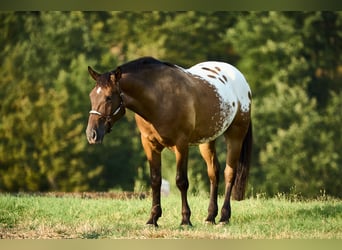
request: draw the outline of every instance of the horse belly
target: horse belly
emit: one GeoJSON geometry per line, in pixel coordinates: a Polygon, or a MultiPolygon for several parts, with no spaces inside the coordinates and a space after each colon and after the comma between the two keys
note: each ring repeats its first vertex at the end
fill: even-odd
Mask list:
{"type": "Polygon", "coordinates": [[[220,102],[220,107],[218,111],[214,113],[209,114],[206,121],[202,124],[198,124],[197,127],[200,127],[200,132],[195,134],[199,135],[194,138],[193,143],[195,144],[199,144],[211,141],[215,139],[224,133],[228,128],[231,124],[237,112],[237,107],[232,104],[235,102],[220,102]]]}

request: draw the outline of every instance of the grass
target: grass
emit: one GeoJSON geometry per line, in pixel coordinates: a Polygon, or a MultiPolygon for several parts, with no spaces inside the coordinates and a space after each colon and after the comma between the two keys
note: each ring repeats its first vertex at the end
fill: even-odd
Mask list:
{"type": "MultiPolygon", "coordinates": [[[[86,199],[79,197],[50,197],[26,195],[17,196],[2,194],[0,198],[0,238],[28,238],[32,239],[47,238],[79,238],[96,239],[100,238],[111,239],[135,239],[162,238],[173,239],[177,238],[196,239],[202,238],[211,239],[342,239],[342,200],[329,198],[309,200],[294,200],[282,195],[271,199],[261,198],[252,198],[237,202],[232,201],[232,218],[228,225],[222,226],[206,225],[204,221],[207,209],[208,199],[205,195],[190,195],[189,201],[192,212],[191,220],[194,227],[183,227],[179,226],[181,218],[180,213],[180,195],[172,194],[168,197],[163,197],[162,201],[163,215],[159,220],[159,228],[150,227],[145,225],[149,215],[151,202],[150,197],[143,199],[136,198],[130,199],[86,199]]],[[[222,205],[222,196],[219,201],[222,205]]]]}

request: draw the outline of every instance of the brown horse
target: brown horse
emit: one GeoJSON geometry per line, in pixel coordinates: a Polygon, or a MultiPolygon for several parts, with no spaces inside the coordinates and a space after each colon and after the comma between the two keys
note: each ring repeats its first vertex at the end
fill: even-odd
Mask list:
{"type": "Polygon", "coordinates": [[[199,144],[201,154],[207,165],[207,170],[210,181],[210,200],[206,222],[214,224],[218,211],[217,201],[219,177],[219,165],[215,148],[215,139],[223,133],[227,146],[226,166],[224,171],[225,185],[225,197],[221,212],[220,223],[227,224],[231,215],[230,198],[234,184],[234,198],[238,200],[243,199],[250,163],[252,136],[251,113],[251,91],[244,77],[234,66],[221,62],[204,62],[187,69],[151,58],[147,57],[129,62],[118,67],[113,71],[101,74],[88,67],[89,73],[96,82],[96,87],[90,92],[91,108],[86,134],[90,144],[102,143],[105,133],[110,132],[114,122],[124,116],[126,107],[135,113],[136,122],[141,134],[141,139],[143,147],[150,165],[150,172],[152,191],[152,207],[150,217],[146,223],[158,226],[157,222],[162,213],[160,198],[161,180],[161,152],[166,147],[172,149],[176,156],[176,183],[181,193],[182,207],[182,225],[191,225],[190,218],[191,214],[187,199],[188,181],[188,149],[190,144],[199,144]]]}

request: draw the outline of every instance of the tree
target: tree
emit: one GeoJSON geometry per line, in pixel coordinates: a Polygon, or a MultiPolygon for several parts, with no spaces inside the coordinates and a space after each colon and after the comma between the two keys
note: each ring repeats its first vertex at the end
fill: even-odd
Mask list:
{"type": "Polygon", "coordinates": [[[88,180],[99,173],[99,169],[89,169],[85,163],[80,157],[84,149],[85,144],[79,141],[79,135],[82,130],[82,125],[74,123],[80,114],[70,114],[63,112],[67,105],[68,96],[65,91],[57,92],[53,89],[47,89],[41,82],[33,83],[29,80],[20,76],[14,76],[10,69],[14,67],[9,59],[2,66],[4,77],[0,80],[2,105],[0,111],[2,119],[0,126],[0,190],[15,191],[22,191],[26,190],[35,191],[62,190],[66,191],[75,190],[85,190],[89,189],[88,180]]]}
{"type": "Polygon", "coordinates": [[[85,147],[84,141],[80,141],[80,136],[83,131],[83,126],[77,122],[80,116],[80,112],[68,112],[68,100],[70,96],[65,88],[56,90],[53,83],[58,73],[59,59],[58,47],[51,51],[49,36],[45,36],[44,16],[40,13],[6,13],[1,29],[4,31],[5,36],[1,41],[5,48],[1,55],[5,58],[1,61],[2,77],[0,81],[2,102],[0,111],[2,119],[0,125],[1,136],[0,151],[0,170],[1,174],[0,189],[10,191],[28,190],[32,191],[63,190],[89,190],[89,181],[100,173],[100,168],[90,169],[81,158],[85,147]],[[20,35],[13,33],[17,28],[22,28],[20,35]],[[40,35],[43,30],[44,36],[40,35]]]}

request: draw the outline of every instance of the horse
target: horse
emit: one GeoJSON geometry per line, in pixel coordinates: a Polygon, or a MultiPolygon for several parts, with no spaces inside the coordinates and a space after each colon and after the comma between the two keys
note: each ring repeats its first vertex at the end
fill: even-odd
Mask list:
{"type": "Polygon", "coordinates": [[[181,212],[182,218],[181,225],[192,225],[190,220],[191,212],[188,202],[187,193],[189,185],[188,174],[188,161],[189,145],[199,145],[200,153],[207,165],[207,171],[210,182],[210,199],[205,223],[216,224],[215,219],[218,213],[217,199],[220,167],[215,148],[215,141],[220,135],[224,135],[227,147],[226,162],[224,172],[225,192],[219,224],[227,224],[231,217],[231,210],[230,199],[243,200],[250,165],[252,145],[252,132],[251,109],[252,96],[250,88],[245,78],[240,71],[233,66],[223,62],[211,61],[199,63],[187,69],[167,62],[163,62],[151,57],[142,57],[123,64],[112,71],[100,74],[88,66],[88,71],[91,77],[95,80],[96,84],[90,93],[91,108],[86,133],[89,144],[102,143],[104,136],[111,131],[113,124],[125,114],[126,108],[135,113],[135,120],[140,133],[142,146],[149,162],[152,193],[152,207],[147,224],[158,226],[157,221],[162,216],[161,197],[161,154],[164,148],[169,148],[175,153],[176,161],[176,184],[181,194],[182,207],[181,212]]]}

